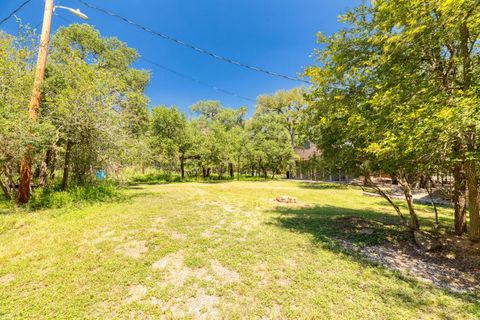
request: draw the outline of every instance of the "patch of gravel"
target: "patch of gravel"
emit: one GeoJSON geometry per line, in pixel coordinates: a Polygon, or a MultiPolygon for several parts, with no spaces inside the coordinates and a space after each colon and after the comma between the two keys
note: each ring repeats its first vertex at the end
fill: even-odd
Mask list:
{"type": "Polygon", "coordinates": [[[122,244],[116,248],[116,252],[122,254],[127,257],[132,258],[138,259],[138,258],[142,257],[143,254],[149,250],[146,246],[146,241],[144,240],[133,240],[122,244]]]}
{"type": "Polygon", "coordinates": [[[412,243],[394,244],[388,244],[360,247],[341,239],[338,243],[342,248],[356,252],[369,261],[381,264],[387,268],[432,284],[437,287],[447,289],[454,292],[461,293],[475,292],[480,290],[480,268],[473,266],[466,266],[461,260],[449,259],[444,256],[441,252],[425,252],[421,250],[412,243]]]}

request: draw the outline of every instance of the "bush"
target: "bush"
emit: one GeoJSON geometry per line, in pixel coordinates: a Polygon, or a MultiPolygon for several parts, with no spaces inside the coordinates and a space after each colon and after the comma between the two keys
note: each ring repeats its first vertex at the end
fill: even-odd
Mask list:
{"type": "Polygon", "coordinates": [[[120,195],[118,187],[115,183],[109,182],[103,182],[98,184],[85,186],[73,187],[65,191],[60,190],[58,186],[41,188],[37,189],[33,194],[29,206],[30,209],[54,208],[59,208],[74,205],[79,205],[87,203],[103,202],[118,199],[120,195]]]}

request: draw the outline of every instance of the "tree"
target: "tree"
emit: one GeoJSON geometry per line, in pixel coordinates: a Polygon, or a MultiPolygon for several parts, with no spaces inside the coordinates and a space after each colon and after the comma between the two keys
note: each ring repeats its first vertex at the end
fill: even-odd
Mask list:
{"type": "Polygon", "coordinates": [[[200,140],[202,143],[200,150],[200,156],[202,159],[202,169],[205,177],[211,166],[215,166],[220,177],[222,178],[227,168],[230,177],[233,178],[234,174],[234,163],[238,162],[239,156],[241,153],[241,146],[238,142],[236,134],[240,134],[243,129],[245,122],[246,107],[241,107],[237,109],[231,109],[223,107],[219,101],[200,101],[189,108],[200,116],[196,124],[198,131],[204,137],[200,140]]]}
{"type": "Polygon", "coordinates": [[[308,112],[310,119],[315,119],[317,132],[314,137],[319,143],[334,140],[333,148],[326,142],[321,146],[332,154],[342,145],[352,150],[352,163],[360,168],[387,172],[400,178],[411,216],[412,229],[418,229],[418,221],[415,216],[410,191],[412,183],[427,172],[430,176],[435,168],[454,167],[454,197],[457,232],[462,233],[465,188],[464,175],[471,186],[469,191],[471,218],[470,236],[474,238],[478,228],[476,224],[478,196],[476,189],[476,142],[475,133],[467,128],[476,127],[477,119],[474,106],[478,106],[472,91],[465,87],[465,72],[471,68],[472,57],[464,54],[478,56],[476,34],[470,31],[478,29],[478,1],[393,1],[375,1],[370,7],[362,5],[343,16],[342,21],[350,24],[349,28],[342,30],[331,37],[319,36],[319,40],[326,48],[317,52],[321,66],[308,68],[306,72],[316,84],[310,96],[312,106],[308,112]]]}
{"type": "Polygon", "coordinates": [[[124,149],[122,143],[129,137],[140,134],[145,126],[147,100],[142,94],[149,80],[149,73],[129,67],[138,57],[138,53],[116,38],[102,38],[100,33],[88,25],[73,24],[68,27],[60,28],[54,36],[46,79],[44,117],[51,119],[58,131],[57,145],[61,146],[64,155],[62,188],[66,189],[72,179],[77,184],[85,184],[93,178],[96,169],[116,165],[120,160],[121,153],[124,149]]]}
{"type": "Polygon", "coordinates": [[[40,151],[45,150],[51,143],[53,135],[53,129],[48,121],[33,122],[29,119],[25,109],[29,102],[33,80],[33,72],[32,68],[34,56],[34,52],[31,48],[35,46],[34,33],[26,26],[20,24],[19,28],[20,32],[16,38],[0,31],[0,188],[7,199],[15,198],[16,181],[23,152],[29,146],[40,151]]]}
{"type": "Polygon", "coordinates": [[[291,145],[290,135],[281,122],[278,115],[272,114],[258,114],[249,122],[247,127],[249,138],[252,142],[253,148],[253,156],[259,168],[262,172],[265,179],[267,178],[268,171],[272,171],[272,179],[279,172],[285,169],[290,160],[293,156],[293,149],[291,145]]]}
{"type": "MultiPolygon", "coordinates": [[[[277,114],[283,126],[288,130],[290,137],[291,148],[296,148],[296,137],[299,133],[299,128],[302,117],[302,113],[306,106],[306,102],[304,98],[305,92],[304,88],[295,88],[288,91],[281,90],[272,95],[263,95],[258,97],[257,102],[256,113],[270,113],[277,114]]],[[[289,167],[289,171],[287,174],[290,179],[293,175],[293,161],[291,161],[289,167]]]]}
{"type": "Polygon", "coordinates": [[[186,119],[186,116],[175,107],[167,108],[169,107],[161,106],[153,109],[152,114],[152,124],[151,132],[153,140],[153,145],[164,157],[178,159],[180,164],[180,170],[182,179],[185,179],[185,161],[191,157],[190,152],[193,146],[193,134],[191,131],[193,129],[186,119]]]}

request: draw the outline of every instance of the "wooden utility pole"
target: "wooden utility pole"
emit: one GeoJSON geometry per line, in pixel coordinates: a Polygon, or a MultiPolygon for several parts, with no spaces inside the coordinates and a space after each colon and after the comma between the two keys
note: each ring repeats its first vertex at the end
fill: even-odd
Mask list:
{"type": "MultiPolygon", "coordinates": [[[[45,0],[45,5],[44,16],[41,35],[37,64],[35,73],[35,77],[29,109],[29,116],[32,121],[37,121],[40,112],[41,88],[44,78],[48,52],[51,25],[54,8],[54,0],[45,0]]],[[[20,172],[20,176],[17,199],[18,203],[23,204],[28,203],[30,196],[30,191],[32,172],[32,168],[33,146],[28,145],[22,162],[20,172]]]]}

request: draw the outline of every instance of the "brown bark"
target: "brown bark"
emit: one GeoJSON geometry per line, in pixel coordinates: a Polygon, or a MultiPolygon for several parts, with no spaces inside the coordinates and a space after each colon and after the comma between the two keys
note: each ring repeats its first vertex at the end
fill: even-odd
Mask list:
{"type": "Polygon", "coordinates": [[[385,192],[372,181],[370,176],[368,175],[369,176],[365,176],[367,182],[367,186],[372,188],[381,196],[388,201],[390,205],[391,205],[402,220],[406,224],[406,220],[400,209],[385,192]]]}
{"type": "MultiPolygon", "coordinates": [[[[469,235],[470,239],[476,241],[480,240],[480,208],[479,197],[477,172],[477,166],[476,159],[469,158],[465,163],[465,172],[468,192],[467,195],[468,204],[468,208],[470,219],[469,235]]],[[[476,142],[475,127],[471,126],[467,138],[467,151],[472,154],[476,151],[476,142]]]]}
{"type": "Polygon", "coordinates": [[[400,181],[399,182],[403,190],[409,211],[410,217],[409,227],[413,230],[419,230],[419,224],[418,217],[415,211],[413,201],[413,196],[411,188],[410,183],[405,177],[401,177],[400,181]]]}
{"type": "Polygon", "coordinates": [[[4,193],[5,199],[10,201],[12,199],[10,185],[9,187],[8,181],[6,184],[3,179],[3,175],[6,170],[6,168],[2,171],[4,172],[0,172],[0,187],[4,193]]]}
{"type": "MultiPolygon", "coordinates": [[[[468,129],[466,135],[468,158],[465,163],[465,171],[467,183],[468,195],[467,193],[468,204],[468,208],[470,215],[470,222],[469,235],[470,239],[477,241],[480,240],[480,209],[478,188],[477,167],[477,163],[476,154],[477,150],[476,135],[476,125],[471,125],[468,129]]],[[[460,53],[462,61],[463,81],[462,87],[464,91],[470,90],[472,81],[471,58],[469,48],[469,30],[467,25],[467,21],[463,21],[460,27],[460,53]]]]}
{"type": "Polygon", "coordinates": [[[459,162],[454,165],[452,172],[454,180],[453,187],[452,197],[452,201],[454,205],[454,218],[455,232],[457,235],[461,235],[466,232],[466,180],[463,162],[459,162]]]}
{"type": "Polygon", "coordinates": [[[53,151],[49,148],[46,152],[45,157],[41,164],[40,168],[39,181],[39,186],[44,186],[47,184],[48,180],[48,169],[51,165],[52,160],[53,156],[53,151]]]}
{"type": "Polygon", "coordinates": [[[230,178],[234,178],[234,167],[233,163],[230,163],[228,164],[229,168],[229,172],[230,178]]]}
{"type": "Polygon", "coordinates": [[[182,181],[185,177],[185,157],[182,155],[180,158],[180,163],[181,175],[182,181]]]}
{"type": "Polygon", "coordinates": [[[33,151],[31,145],[29,145],[22,161],[20,171],[20,177],[18,190],[17,197],[17,202],[20,204],[25,204],[29,202],[30,196],[30,190],[32,175],[32,155],[33,151]]]}
{"type": "Polygon", "coordinates": [[[426,181],[425,187],[429,196],[432,206],[434,210],[435,218],[435,229],[438,228],[439,224],[439,219],[437,207],[435,202],[433,198],[432,192],[432,188],[433,182],[430,176],[426,176],[425,178],[427,182],[426,181]]]}

